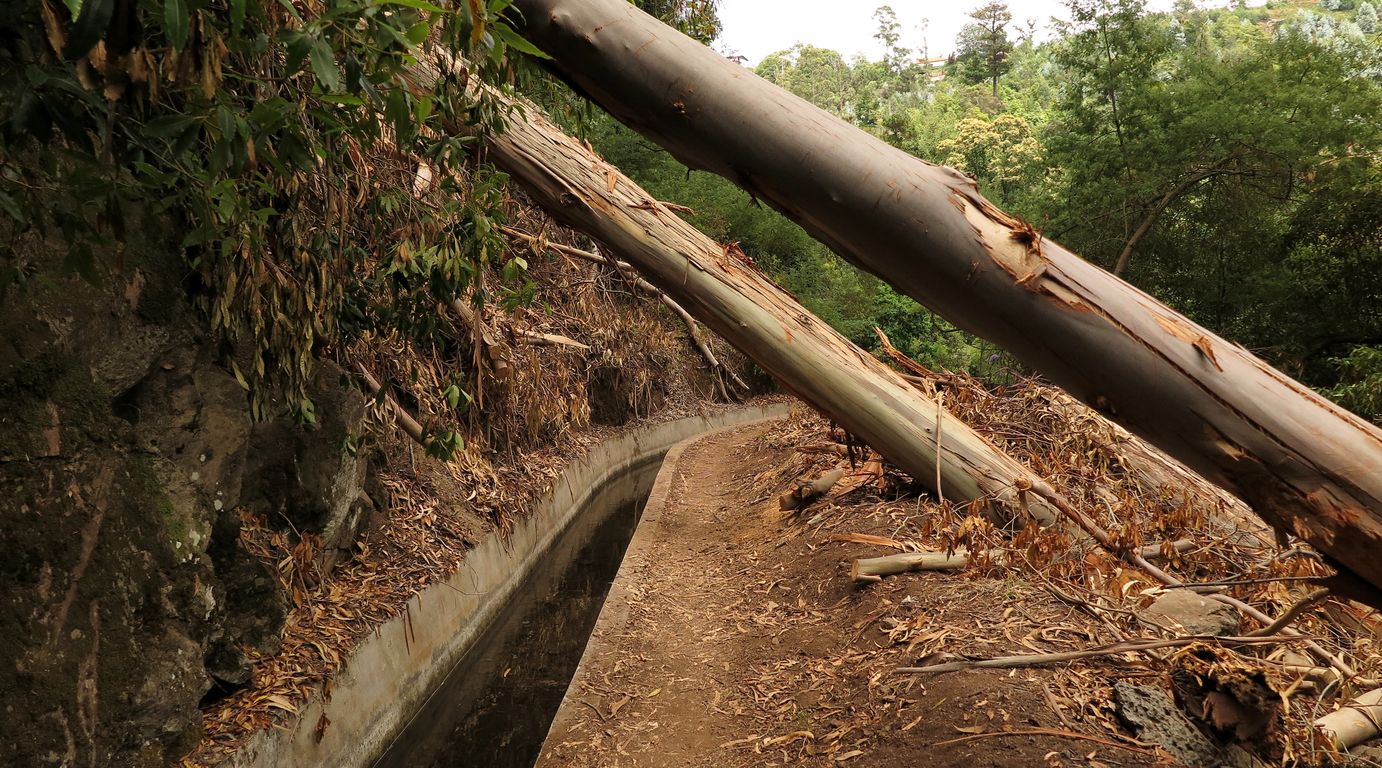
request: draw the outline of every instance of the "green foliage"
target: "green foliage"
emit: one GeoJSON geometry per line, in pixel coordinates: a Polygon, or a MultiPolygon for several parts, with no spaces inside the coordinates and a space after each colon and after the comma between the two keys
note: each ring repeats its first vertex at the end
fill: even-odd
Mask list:
{"type": "Polygon", "coordinates": [[[1335,401],[1358,414],[1375,422],[1382,423],[1382,347],[1370,346],[1358,346],[1353,349],[1348,356],[1331,361],[1339,368],[1341,382],[1326,393],[1335,401]]]}
{"type": "MultiPolygon", "coordinates": [[[[982,361],[982,350],[972,337],[922,307],[909,297],[899,294],[886,284],[878,283],[876,290],[873,321],[888,335],[891,342],[906,354],[926,366],[937,370],[978,371],[982,361]]],[[[863,345],[871,347],[873,342],[863,345]]]]}
{"type": "Polygon", "coordinates": [[[955,135],[938,143],[935,151],[942,156],[941,162],[971,174],[1001,202],[1008,202],[1007,198],[1016,190],[1040,179],[1043,172],[1043,149],[1028,122],[1017,115],[1003,114],[991,119],[983,115],[962,119],[955,127],[955,135]]]}
{"type": "Polygon", "coordinates": [[[975,21],[963,27],[956,42],[954,73],[965,82],[972,84],[990,82],[993,96],[998,97],[998,80],[1011,69],[1013,45],[1007,35],[1007,26],[1013,19],[1006,3],[991,2],[972,11],[969,16],[975,21]]]}
{"type": "Polygon", "coordinates": [[[892,8],[886,4],[876,9],[873,16],[878,25],[874,37],[884,46],[885,54],[882,63],[892,75],[901,75],[913,65],[914,50],[901,45],[900,25],[892,8]]]}
{"type": "Polygon", "coordinates": [[[1316,384],[1327,385],[1339,375],[1324,362],[1345,343],[1382,336],[1382,293],[1378,284],[1378,148],[1381,138],[1375,116],[1382,108],[1375,47],[1349,26],[1306,11],[1288,17],[1272,33],[1244,13],[1184,9],[1175,15],[1149,14],[1134,0],[1075,7],[1075,21],[1055,47],[1064,95],[1044,136],[1058,192],[1042,207],[1056,236],[1086,256],[1111,267],[1135,239],[1125,276],[1200,322],[1257,349],[1316,384]]]}
{"type": "Polygon", "coordinates": [[[718,36],[720,29],[720,22],[718,16],[718,0],[635,0],[635,4],[643,11],[661,20],[685,34],[702,42],[708,44],[718,36]]]}
{"type": "MultiPolygon", "coordinates": [[[[198,299],[259,416],[274,393],[281,394],[304,419],[311,416],[306,390],[315,354],[370,331],[422,337],[436,326],[435,303],[474,292],[477,274],[505,252],[499,228],[504,177],[483,168],[468,170],[469,146],[485,131],[501,130],[506,117],[492,100],[467,91],[466,77],[502,82],[509,71],[508,48],[531,49],[501,20],[510,0],[473,1],[449,9],[421,0],[329,0],[305,5],[244,0],[85,0],[75,14],[48,1],[24,5],[0,54],[0,101],[15,106],[0,130],[0,210],[14,221],[10,239],[0,245],[0,291],[35,274],[34,243],[53,236],[67,244],[66,269],[95,281],[120,268],[126,231],[176,231],[198,299]],[[411,75],[425,44],[463,54],[473,71],[444,75],[425,88],[411,75]],[[416,157],[427,165],[437,194],[407,193],[415,185],[416,157]]],[[[527,290],[521,262],[506,263],[506,284],[517,300],[527,290]]]]}
{"type": "Polygon", "coordinates": [[[1359,5],[1354,18],[1354,22],[1363,33],[1368,34],[1373,34],[1378,31],[1379,23],[1378,13],[1375,6],[1369,2],[1364,2],[1359,5]]]}
{"type": "Polygon", "coordinates": [[[762,60],[756,70],[758,75],[798,95],[819,107],[840,116],[852,115],[857,101],[853,70],[840,54],[832,50],[799,44],[789,50],[771,54],[762,60]]]}

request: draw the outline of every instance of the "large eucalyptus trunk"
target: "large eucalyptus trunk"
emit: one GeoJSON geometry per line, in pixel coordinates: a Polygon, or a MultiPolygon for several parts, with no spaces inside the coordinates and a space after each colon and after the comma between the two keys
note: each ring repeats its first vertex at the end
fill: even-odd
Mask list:
{"type": "MultiPolygon", "coordinates": [[[[798,395],[863,440],[917,480],[953,501],[975,501],[1002,520],[1023,509],[1044,525],[1063,522],[1062,514],[1035,495],[1019,496],[1017,486],[1046,486],[1042,481],[898,374],[810,313],[791,296],[771,282],[733,246],[721,246],[677,216],[581,142],[564,134],[527,103],[503,132],[486,140],[487,158],[511,174],[547,212],[601,241],[650,281],[798,395]]],[[[413,73],[419,79],[437,76],[424,64],[413,73]]]]}
{"type": "Polygon", "coordinates": [[[968,331],[995,342],[1057,384],[1241,498],[1280,532],[1300,535],[1375,588],[1382,579],[1382,432],[1102,269],[1088,263],[980,196],[973,182],[954,170],[926,163],[797,98],[635,9],[625,0],[517,0],[528,38],[552,57],[557,72],[620,120],[666,147],[687,165],[721,174],[792,218],[846,259],[880,277],[968,331]]]}

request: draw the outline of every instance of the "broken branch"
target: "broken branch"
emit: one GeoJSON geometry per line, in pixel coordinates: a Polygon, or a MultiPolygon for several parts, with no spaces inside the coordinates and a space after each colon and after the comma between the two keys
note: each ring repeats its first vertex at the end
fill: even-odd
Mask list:
{"type": "Polygon", "coordinates": [[[779,509],[783,511],[797,510],[808,505],[813,501],[826,493],[844,476],[845,468],[839,467],[824,474],[811,482],[799,484],[790,491],[779,498],[779,509]]]}
{"type": "Polygon", "coordinates": [[[1191,636],[1172,638],[1149,638],[1129,640],[1093,648],[1064,652],[1019,655],[973,660],[958,660],[917,667],[902,667],[895,669],[896,673],[911,673],[934,674],[981,668],[1021,668],[1115,655],[1130,652],[1141,652],[1163,648],[1180,647],[1196,643],[1213,643],[1229,645],[1257,645],[1307,640],[1300,636],[1275,635],[1268,637],[1246,637],[1191,636]]]}
{"type": "MultiPolygon", "coordinates": [[[[851,580],[861,583],[879,581],[884,576],[921,571],[956,570],[964,569],[972,563],[973,559],[966,549],[958,549],[952,552],[934,551],[912,552],[869,558],[856,559],[851,568],[851,580]]],[[[987,553],[987,560],[1001,565],[1006,562],[1006,555],[997,549],[987,553]]]]}

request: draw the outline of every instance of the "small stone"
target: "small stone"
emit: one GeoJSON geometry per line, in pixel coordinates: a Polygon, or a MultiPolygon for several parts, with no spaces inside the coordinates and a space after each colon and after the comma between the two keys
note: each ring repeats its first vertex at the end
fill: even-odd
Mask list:
{"type": "Polygon", "coordinates": [[[1182,628],[1187,634],[1202,635],[1236,635],[1239,630],[1239,618],[1232,607],[1186,590],[1171,590],[1159,598],[1150,606],[1139,613],[1142,617],[1159,624],[1166,625],[1173,629],[1182,628]]]}

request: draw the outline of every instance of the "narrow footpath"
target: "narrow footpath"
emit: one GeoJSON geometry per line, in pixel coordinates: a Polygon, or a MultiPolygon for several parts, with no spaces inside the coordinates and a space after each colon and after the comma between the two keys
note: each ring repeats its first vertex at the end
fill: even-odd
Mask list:
{"type": "MultiPolygon", "coordinates": [[[[1152,751],[1071,732],[1049,706],[1060,691],[1047,683],[1044,671],[970,671],[922,680],[889,672],[936,648],[972,647],[966,627],[999,624],[1017,611],[1027,620],[1059,629],[1070,611],[1022,583],[945,574],[917,575],[859,589],[847,577],[848,561],[868,548],[822,541],[819,528],[784,519],[776,506],[781,481],[774,474],[790,451],[769,440],[776,421],[715,432],[685,447],[652,499],[538,765],[547,768],[583,766],[763,766],[767,765],[938,766],[1155,765],[1152,751]],[[993,733],[1047,728],[1057,735],[993,733]]],[[[884,533],[896,525],[897,509],[846,517],[848,530],[884,533]]],[[[985,642],[986,653],[1024,649],[1020,638],[985,642]]]]}

